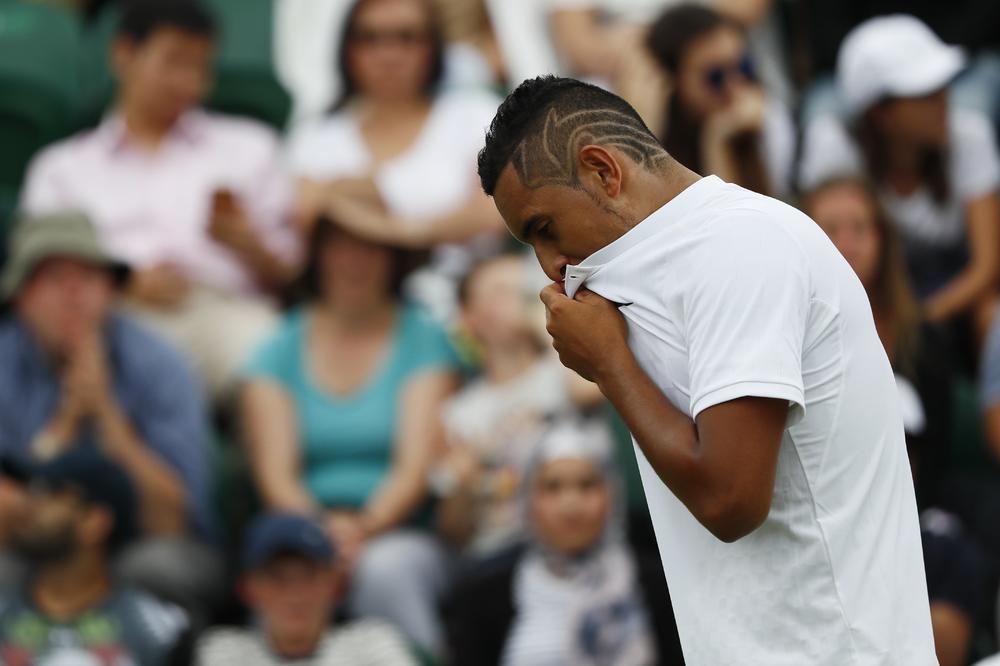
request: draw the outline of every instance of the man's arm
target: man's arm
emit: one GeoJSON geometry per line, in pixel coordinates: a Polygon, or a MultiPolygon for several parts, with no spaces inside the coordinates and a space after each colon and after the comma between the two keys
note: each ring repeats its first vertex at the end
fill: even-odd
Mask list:
{"type": "Polygon", "coordinates": [[[556,284],[542,291],[548,314],[548,329],[563,363],[597,384],[623,418],[655,472],[707,529],[721,540],[732,542],[750,533],[762,523],[770,509],[778,453],[788,411],[787,400],[750,397],[729,400],[703,410],[694,421],[673,406],[638,363],[627,344],[627,327],[616,305],[584,289],[571,301],[556,284]]]}
{"type": "Polygon", "coordinates": [[[752,532],[765,520],[770,509],[779,447],[788,411],[787,401],[752,397],[740,398],[705,409],[694,421],[674,407],[638,364],[629,352],[598,377],[598,384],[624,420],[656,474],[688,508],[697,520],[722,541],[732,542],[752,532]]]}

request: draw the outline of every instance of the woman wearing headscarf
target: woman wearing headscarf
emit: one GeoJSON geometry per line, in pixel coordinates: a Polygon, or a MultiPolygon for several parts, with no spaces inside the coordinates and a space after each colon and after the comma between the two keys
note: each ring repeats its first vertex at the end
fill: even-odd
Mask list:
{"type": "Polygon", "coordinates": [[[445,609],[447,632],[453,663],[513,666],[641,666],[683,663],[660,562],[633,552],[624,537],[624,505],[606,428],[598,424],[568,420],[555,423],[541,440],[526,469],[523,487],[527,532],[525,544],[474,567],[455,588],[445,609]]]}

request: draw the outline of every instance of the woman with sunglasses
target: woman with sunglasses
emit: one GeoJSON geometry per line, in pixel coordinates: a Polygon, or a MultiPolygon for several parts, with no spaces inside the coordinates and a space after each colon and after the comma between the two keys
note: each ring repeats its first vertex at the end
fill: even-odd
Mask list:
{"type": "Polygon", "coordinates": [[[864,172],[874,182],[880,201],[897,224],[904,243],[908,272],[922,304],[923,317],[932,322],[958,322],[963,335],[970,329],[982,340],[995,307],[997,280],[1000,275],[1000,161],[993,129],[985,117],[951,106],[946,89],[966,64],[960,49],[943,43],[924,23],[909,15],[894,15],[871,19],[848,33],[838,55],[837,82],[850,130],[838,119],[828,116],[816,118],[804,129],[800,184],[806,188],[837,174],[864,172]]]}
{"type": "Polygon", "coordinates": [[[669,79],[670,92],[664,115],[666,125],[658,132],[661,143],[682,164],[703,175],[713,175],[766,195],[781,197],[788,195],[795,140],[794,128],[790,116],[780,103],[768,98],[757,80],[753,62],[749,56],[744,28],[733,20],[707,7],[685,3],[667,10],[651,27],[647,37],[647,48],[669,79]]]}
{"type": "Polygon", "coordinates": [[[467,90],[441,91],[444,43],[438,16],[430,0],[356,0],[347,15],[337,66],[343,93],[330,115],[302,126],[292,137],[290,150],[292,166],[299,179],[299,221],[308,226],[318,213],[326,212],[366,237],[415,248],[448,247],[437,250],[435,269],[451,277],[466,270],[470,249],[464,243],[503,229],[493,204],[480,190],[476,173],[476,156],[481,147],[483,128],[489,124],[498,102],[491,94],[467,90]]]}

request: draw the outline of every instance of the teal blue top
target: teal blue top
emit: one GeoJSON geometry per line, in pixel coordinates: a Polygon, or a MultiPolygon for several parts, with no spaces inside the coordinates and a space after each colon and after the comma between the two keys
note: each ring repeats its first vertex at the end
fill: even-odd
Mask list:
{"type": "Polygon", "coordinates": [[[459,358],[444,330],[415,305],[400,305],[396,319],[390,349],[380,365],[359,390],[349,395],[336,395],[318,387],[306,365],[310,313],[305,309],[296,310],[287,317],[278,331],[255,352],[243,373],[245,379],[268,379],[281,384],[294,400],[303,458],[302,467],[305,485],[317,501],[327,508],[360,509],[390,471],[397,431],[400,396],[408,381],[419,373],[430,370],[459,370],[459,358]]]}

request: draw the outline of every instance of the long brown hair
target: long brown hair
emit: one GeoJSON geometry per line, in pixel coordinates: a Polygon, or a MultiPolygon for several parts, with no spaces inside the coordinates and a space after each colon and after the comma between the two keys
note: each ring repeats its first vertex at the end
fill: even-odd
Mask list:
{"type": "MultiPolygon", "coordinates": [[[[870,176],[875,183],[882,184],[887,181],[890,167],[888,158],[889,148],[887,139],[879,127],[873,116],[873,109],[869,109],[858,120],[854,128],[854,133],[863,154],[870,176]]],[[[947,150],[939,147],[926,147],[922,150],[919,166],[920,179],[929,189],[934,200],[939,204],[946,202],[951,194],[947,170],[947,150]]]]}
{"type": "Polygon", "coordinates": [[[811,212],[816,198],[824,192],[835,187],[849,186],[863,192],[874,214],[876,232],[879,239],[879,251],[877,271],[872,285],[866,287],[880,337],[894,367],[906,374],[914,372],[917,354],[919,350],[922,315],[920,304],[911,286],[906,267],[901,239],[892,221],[878,200],[876,192],[869,182],[856,177],[843,176],[824,181],[803,197],[803,210],[811,212]]]}
{"type": "MultiPolygon", "coordinates": [[[[337,73],[343,86],[340,96],[333,105],[331,111],[343,110],[359,93],[358,86],[353,76],[349,63],[349,53],[359,13],[370,0],[355,0],[348,11],[343,24],[336,62],[337,73]]],[[[428,23],[429,37],[432,51],[430,67],[423,89],[425,94],[430,98],[437,91],[444,77],[446,43],[437,6],[429,0],[417,0],[425,12],[428,23]]]]}
{"type": "MultiPolygon", "coordinates": [[[[675,80],[688,50],[698,39],[721,28],[728,28],[745,35],[745,29],[737,22],[709,8],[694,4],[683,4],[665,11],[651,26],[646,39],[646,48],[663,69],[675,80]]],[[[697,118],[686,108],[675,88],[666,101],[665,123],[658,133],[661,144],[680,163],[698,173],[703,173],[702,148],[703,121],[697,118]]],[[[766,194],[772,192],[770,180],[762,158],[762,137],[759,131],[743,132],[731,140],[730,149],[737,172],[737,183],[748,189],[766,194]]]]}

